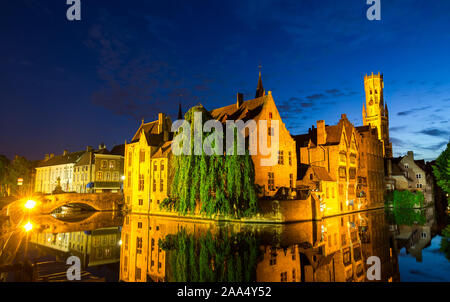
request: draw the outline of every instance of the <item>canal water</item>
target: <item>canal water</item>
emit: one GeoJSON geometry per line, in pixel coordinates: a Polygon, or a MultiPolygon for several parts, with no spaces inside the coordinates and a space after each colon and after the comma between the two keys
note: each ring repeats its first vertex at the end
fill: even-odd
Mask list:
{"type": "Polygon", "coordinates": [[[116,212],[98,212],[36,216],[13,217],[9,220],[2,220],[0,227],[0,280],[8,282],[19,281],[67,281],[67,269],[78,262],[66,263],[68,259],[79,259],[81,280],[116,282],[196,281],[327,282],[364,282],[375,277],[387,282],[422,281],[450,281],[450,234],[446,217],[438,219],[433,207],[422,210],[409,210],[395,211],[375,210],[328,218],[318,222],[306,222],[283,225],[257,224],[221,223],[135,214],[124,215],[116,212]],[[367,263],[369,259],[379,259],[379,266],[374,262],[367,263]],[[23,226],[28,223],[33,227],[28,232],[23,226]],[[373,274],[368,276],[368,268],[373,274]]]}

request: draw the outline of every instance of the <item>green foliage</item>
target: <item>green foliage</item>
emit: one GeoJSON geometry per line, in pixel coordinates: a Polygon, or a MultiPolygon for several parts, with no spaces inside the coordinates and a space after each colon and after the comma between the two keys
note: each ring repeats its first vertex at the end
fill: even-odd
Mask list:
{"type": "Polygon", "coordinates": [[[387,205],[392,206],[395,208],[404,208],[408,209],[413,208],[420,208],[424,206],[424,194],[420,191],[413,192],[406,190],[395,190],[386,194],[385,198],[387,205]]]}
{"type": "Polygon", "coordinates": [[[442,189],[442,190],[448,194],[450,194],[450,140],[447,146],[447,147],[440,155],[436,160],[436,164],[434,165],[433,166],[433,172],[438,184],[442,189]]]}
{"type": "Polygon", "coordinates": [[[448,226],[442,231],[442,237],[440,247],[440,251],[444,253],[446,258],[450,261],[450,225],[446,225],[448,226]]]}
{"type": "Polygon", "coordinates": [[[166,268],[167,274],[167,281],[172,282],[250,282],[255,279],[256,267],[260,256],[258,240],[254,233],[247,232],[237,233],[230,232],[227,230],[222,230],[216,235],[212,235],[210,231],[205,234],[200,235],[188,234],[183,228],[178,234],[168,236],[163,240],[158,241],[159,247],[165,251],[168,265],[166,268]]]}
{"type": "MultiPolygon", "coordinates": [[[[230,215],[236,217],[250,216],[257,212],[257,195],[254,180],[254,169],[253,162],[247,150],[246,155],[230,155],[214,154],[209,156],[202,151],[202,155],[194,155],[194,112],[201,112],[203,123],[213,118],[203,106],[195,106],[186,113],[185,118],[191,125],[191,155],[185,155],[173,156],[173,176],[170,191],[171,198],[159,206],[165,209],[173,209],[182,214],[193,213],[199,206],[200,212],[210,217],[214,215],[230,215]]],[[[203,140],[213,133],[203,132],[203,140]]]]}
{"type": "Polygon", "coordinates": [[[425,210],[413,209],[395,208],[387,211],[387,217],[390,224],[403,225],[409,226],[416,225],[424,225],[426,222],[425,210]]]}

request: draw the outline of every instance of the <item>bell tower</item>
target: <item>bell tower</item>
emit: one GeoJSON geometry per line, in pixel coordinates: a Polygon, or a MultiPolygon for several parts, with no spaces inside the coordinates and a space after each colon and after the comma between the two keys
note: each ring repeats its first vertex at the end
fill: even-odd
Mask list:
{"type": "Polygon", "coordinates": [[[365,105],[362,112],[364,125],[370,125],[377,128],[378,137],[383,143],[383,155],[388,158],[392,157],[392,145],[389,141],[389,119],[387,105],[384,100],[383,91],[384,88],[383,75],[379,73],[374,75],[373,73],[370,75],[365,75],[364,80],[364,84],[366,99],[365,105]]]}

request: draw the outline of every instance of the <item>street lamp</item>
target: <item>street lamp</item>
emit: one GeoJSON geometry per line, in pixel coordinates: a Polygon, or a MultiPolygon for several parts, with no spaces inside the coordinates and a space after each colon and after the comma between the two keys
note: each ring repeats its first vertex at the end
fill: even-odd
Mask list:
{"type": "Polygon", "coordinates": [[[29,220],[27,223],[27,224],[24,225],[25,231],[28,232],[33,228],[33,226],[29,220]]]}
{"type": "Polygon", "coordinates": [[[33,209],[36,205],[36,201],[29,199],[31,200],[27,200],[27,201],[24,206],[26,206],[24,207],[30,210],[33,209]]]}

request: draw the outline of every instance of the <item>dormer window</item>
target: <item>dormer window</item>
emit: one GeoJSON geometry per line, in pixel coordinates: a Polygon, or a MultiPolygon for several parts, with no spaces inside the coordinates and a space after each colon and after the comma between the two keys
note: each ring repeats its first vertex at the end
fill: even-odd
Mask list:
{"type": "Polygon", "coordinates": [[[269,112],[269,119],[272,119],[272,112],[269,112]]]}
{"type": "Polygon", "coordinates": [[[375,90],[375,94],[377,94],[377,90],[375,90]]]}
{"type": "Polygon", "coordinates": [[[372,95],[372,90],[370,90],[370,95],[372,95]]]}

